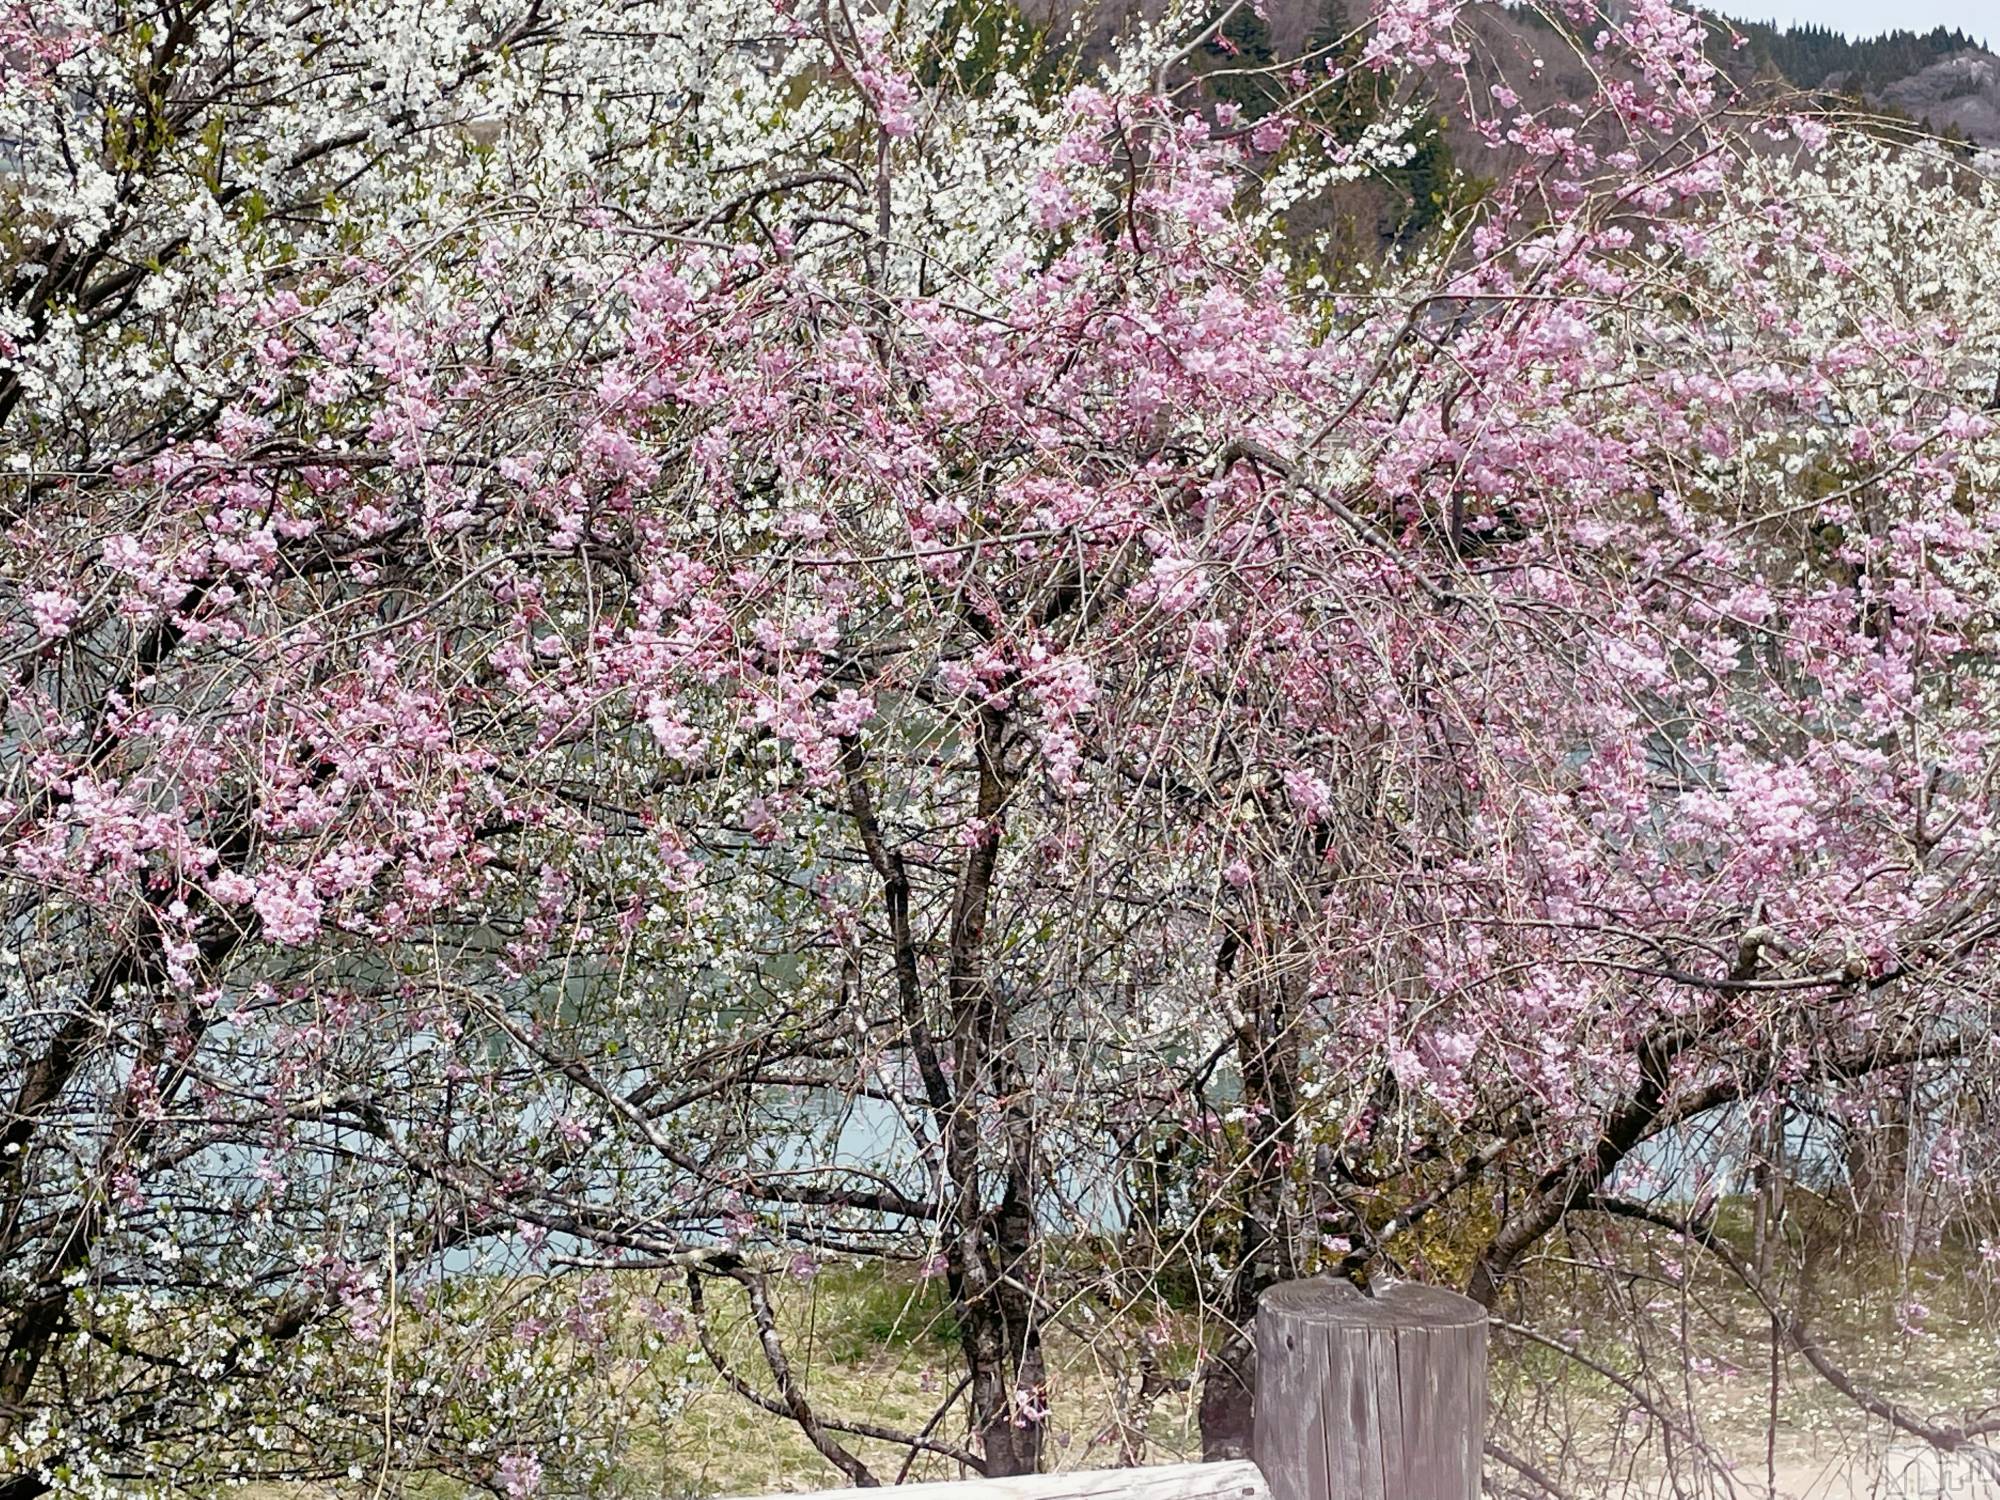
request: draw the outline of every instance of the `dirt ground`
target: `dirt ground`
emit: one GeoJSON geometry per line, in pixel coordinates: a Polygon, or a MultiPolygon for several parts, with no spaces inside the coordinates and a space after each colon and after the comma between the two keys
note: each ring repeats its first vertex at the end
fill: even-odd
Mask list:
{"type": "MultiPolygon", "coordinates": [[[[1778,1500],[2000,1500],[2000,1466],[1987,1470],[1966,1456],[1940,1454],[1924,1444],[1859,1442],[1828,1446],[1822,1454],[1781,1456],[1775,1469],[1778,1500]]],[[[1767,1470],[1761,1457],[1743,1462],[1738,1471],[1739,1492],[1746,1500],[1767,1495],[1767,1470]]],[[[1624,1500],[1664,1500],[1675,1494],[1671,1484],[1653,1483],[1627,1488],[1624,1500]]]]}

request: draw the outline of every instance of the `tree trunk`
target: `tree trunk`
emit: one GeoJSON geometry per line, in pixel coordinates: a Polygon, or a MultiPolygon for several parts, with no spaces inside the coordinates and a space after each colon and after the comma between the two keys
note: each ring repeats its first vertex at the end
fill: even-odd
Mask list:
{"type": "MultiPolygon", "coordinates": [[[[1288,1171],[1296,1143],[1298,1048],[1294,1012],[1281,977],[1255,986],[1256,1002],[1237,1031],[1236,1046],[1246,1120],[1246,1149],[1238,1207],[1235,1253],[1222,1309],[1234,1329],[1202,1365],[1199,1416],[1204,1460],[1221,1461],[1249,1457],[1256,1384],[1256,1354],[1250,1332],[1263,1291],[1297,1275],[1296,1225],[1289,1206],[1288,1171]]],[[[1226,940],[1218,958],[1218,976],[1226,981],[1238,951],[1234,937],[1226,940]]]]}

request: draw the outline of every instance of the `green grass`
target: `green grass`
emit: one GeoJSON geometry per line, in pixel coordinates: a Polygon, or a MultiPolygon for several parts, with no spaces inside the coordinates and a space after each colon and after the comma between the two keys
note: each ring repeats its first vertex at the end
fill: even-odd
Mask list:
{"type": "MultiPolygon", "coordinates": [[[[933,1423],[936,1436],[966,1443],[962,1401],[940,1419],[937,1412],[961,1377],[962,1357],[941,1281],[876,1267],[833,1267],[807,1280],[772,1284],[773,1301],[788,1359],[817,1416],[828,1424],[853,1417],[914,1433],[933,1423]]],[[[730,1390],[691,1343],[665,1349],[640,1376],[680,1408],[670,1420],[628,1433],[616,1490],[630,1496],[742,1495],[826,1489],[844,1482],[791,1421],[762,1412],[730,1390]]],[[[1051,1399],[1048,1466],[1058,1469],[1117,1465],[1136,1448],[1151,1462],[1171,1461],[1198,1452],[1192,1395],[1173,1391],[1153,1401],[1140,1434],[1121,1423],[1120,1375],[1135,1365],[1142,1336],[1153,1339],[1161,1368],[1173,1377],[1192,1373],[1198,1354],[1195,1320],[1172,1314],[1141,1329],[1138,1318],[1063,1319],[1045,1332],[1051,1399]]],[[[717,1344],[733,1370],[762,1392],[773,1389],[743,1296],[725,1282],[715,1281],[706,1294],[717,1344]]],[[[886,1482],[899,1476],[907,1449],[845,1433],[836,1435],[886,1482]]],[[[909,1469],[911,1479],[963,1477],[950,1459],[925,1453],[909,1469]]]]}
{"type": "Polygon", "coordinates": [[[841,1267],[821,1272],[806,1289],[804,1320],[817,1352],[836,1362],[851,1364],[871,1361],[887,1350],[932,1351],[937,1358],[957,1347],[958,1333],[941,1278],[913,1279],[868,1268],[841,1267]]]}

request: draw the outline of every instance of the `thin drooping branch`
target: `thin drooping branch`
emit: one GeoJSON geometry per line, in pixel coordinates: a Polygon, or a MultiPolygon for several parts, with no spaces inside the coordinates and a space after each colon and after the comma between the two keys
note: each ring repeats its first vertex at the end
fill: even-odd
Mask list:
{"type": "Polygon", "coordinates": [[[703,1293],[703,1269],[696,1264],[686,1267],[686,1284],[697,1337],[705,1356],[731,1391],[758,1408],[795,1422],[814,1447],[858,1487],[875,1487],[881,1483],[865,1463],[829,1436],[837,1431],[906,1448],[912,1456],[920,1452],[935,1453],[982,1474],[984,1461],[964,1448],[932,1435],[943,1411],[949,1408],[949,1398],[922,1431],[912,1434],[864,1420],[823,1416],[816,1411],[792,1372],[769,1296],[765,1272],[731,1263],[733,1256],[716,1256],[707,1263],[711,1272],[728,1277],[744,1287],[761,1349],[779,1394],[775,1397],[752,1386],[729,1362],[715,1335],[703,1293]]]}
{"type": "MultiPolygon", "coordinates": [[[[1611,1196],[1599,1196],[1589,1205],[1592,1209],[1613,1216],[1637,1220],[1672,1233],[1716,1259],[1760,1303],[1784,1338],[1835,1391],[1863,1410],[1947,1453],[1975,1449],[1983,1439],[2000,1435],[2000,1417],[1958,1426],[1934,1421],[1870,1389],[1837,1362],[1814,1336],[1801,1314],[1783,1304],[1751,1264],[1708,1221],[1675,1217],[1643,1204],[1611,1196]]],[[[1988,1448],[1981,1452],[1986,1463],[2000,1462],[2000,1454],[1988,1448]]]]}

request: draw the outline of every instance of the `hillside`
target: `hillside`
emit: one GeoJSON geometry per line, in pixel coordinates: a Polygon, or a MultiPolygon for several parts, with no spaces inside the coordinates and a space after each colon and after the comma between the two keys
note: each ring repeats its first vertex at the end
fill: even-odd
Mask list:
{"type": "Polygon", "coordinates": [[[2000,149],[2000,58],[1978,39],[1958,29],[1939,27],[1927,32],[1896,31],[1854,41],[1821,26],[1793,26],[1781,30],[1768,24],[1737,20],[1730,23],[1747,38],[1747,53],[1757,65],[1800,87],[1854,97],[1870,105],[1907,116],[1939,132],[1991,149],[2000,149]]]}

